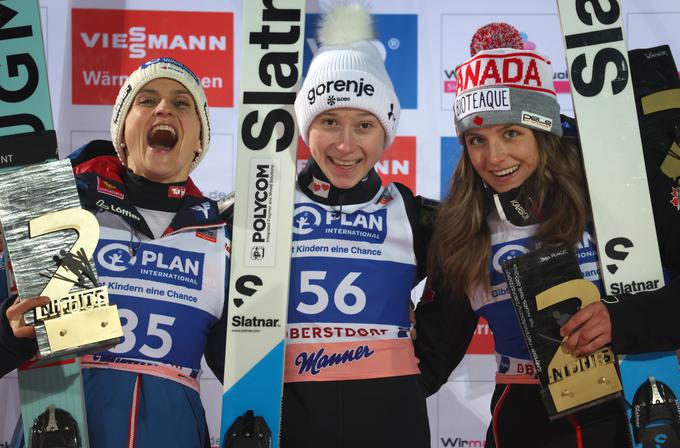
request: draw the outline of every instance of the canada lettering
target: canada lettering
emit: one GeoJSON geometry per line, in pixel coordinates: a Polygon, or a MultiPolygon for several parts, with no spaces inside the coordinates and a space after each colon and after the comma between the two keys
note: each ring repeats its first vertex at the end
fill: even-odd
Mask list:
{"type": "MultiPolygon", "coordinates": [[[[592,97],[598,95],[604,87],[607,73],[607,66],[612,64],[616,71],[615,77],[610,80],[611,90],[614,95],[621,93],[626,87],[629,76],[629,70],[625,55],[612,46],[600,49],[595,55],[592,61],[591,77],[589,81],[584,80],[583,72],[590,66],[585,53],[574,58],[570,71],[570,75],[575,90],[580,94],[586,97],[592,97]]],[[[578,17],[583,24],[592,27],[592,31],[568,35],[565,36],[566,49],[570,49],[623,41],[623,31],[621,27],[609,28],[603,26],[614,24],[620,17],[620,7],[617,0],[607,0],[608,6],[607,11],[602,8],[599,0],[576,0],[575,6],[578,17]]]]}
{"type": "MultiPolygon", "coordinates": [[[[292,142],[295,134],[295,125],[291,112],[281,108],[277,108],[268,112],[262,121],[258,133],[255,129],[260,121],[260,111],[255,110],[247,114],[244,118],[241,129],[241,138],[246,147],[251,150],[260,150],[266,147],[272,138],[277,124],[282,126],[282,133],[280,129],[276,143],[276,152],[286,151],[292,142]]],[[[289,30],[281,32],[274,32],[270,30],[270,25],[262,25],[261,31],[249,33],[248,45],[258,45],[263,50],[268,50],[271,45],[280,45],[289,46],[297,43],[301,37],[301,29],[300,24],[303,19],[299,9],[279,9],[273,6],[273,0],[261,0],[264,7],[262,17],[265,22],[291,22],[289,30]]],[[[277,88],[288,89],[294,86],[298,78],[298,68],[295,62],[298,58],[298,52],[283,52],[268,52],[260,58],[258,71],[259,79],[263,86],[271,87],[274,81],[277,88]]],[[[291,105],[295,102],[296,92],[270,91],[248,91],[243,93],[243,104],[258,105],[291,105]]]]}
{"type": "Polygon", "coordinates": [[[479,58],[459,67],[456,72],[456,79],[459,80],[457,87],[457,96],[463,91],[472,88],[485,85],[489,80],[494,84],[520,84],[528,86],[541,87],[543,86],[535,59],[526,57],[509,57],[507,58],[479,58]]]}

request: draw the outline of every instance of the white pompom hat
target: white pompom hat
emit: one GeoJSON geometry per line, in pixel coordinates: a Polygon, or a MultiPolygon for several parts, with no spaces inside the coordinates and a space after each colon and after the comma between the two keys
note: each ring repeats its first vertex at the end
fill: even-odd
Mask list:
{"type": "Polygon", "coordinates": [[[318,35],[321,46],[318,53],[311,62],[307,75],[295,102],[295,111],[302,138],[307,144],[309,127],[317,115],[328,110],[340,108],[354,108],[368,111],[377,117],[386,132],[385,147],[391,145],[395,136],[400,114],[400,104],[380,53],[373,42],[374,37],[372,21],[369,11],[359,2],[343,2],[336,5],[323,16],[318,35]]]}

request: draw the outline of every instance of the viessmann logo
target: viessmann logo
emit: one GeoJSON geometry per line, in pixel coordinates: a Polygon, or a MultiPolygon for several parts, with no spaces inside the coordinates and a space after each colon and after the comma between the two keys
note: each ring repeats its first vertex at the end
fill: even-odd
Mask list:
{"type": "Polygon", "coordinates": [[[233,13],[223,12],[153,11],[91,9],[74,9],[72,11],[72,64],[73,104],[113,104],[118,91],[131,72],[148,60],[160,57],[171,57],[180,61],[196,73],[207,94],[209,105],[220,107],[233,107],[233,13]]]}

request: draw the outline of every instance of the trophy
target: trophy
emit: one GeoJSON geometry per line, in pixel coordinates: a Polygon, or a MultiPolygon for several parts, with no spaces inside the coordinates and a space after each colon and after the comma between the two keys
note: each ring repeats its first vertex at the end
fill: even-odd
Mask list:
{"type": "Polygon", "coordinates": [[[5,241],[4,247],[10,259],[19,297],[23,299],[47,295],[51,301],[45,306],[41,306],[23,315],[26,323],[34,326],[40,357],[46,358],[100,351],[118,343],[123,335],[116,305],[109,305],[107,287],[98,284],[95,268],[90,259],[96,247],[99,236],[99,225],[93,214],[81,208],[70,161],[65,160],[30,166],[2,176],[0,183],[0,219],[5,241]]]}
{"type": "Polygon", "coordinates": [[[541,387],[541,394],[549,416],[553,419],[620,396],[622,388],[617,368],[617,358],[610,346],[606,346],[587,356],[577,357],[563,352],[561,346],[563,339],[560,335],[560,327],[582,306],[599,301],[600,293],[596,286],[583,278],[574,251],[570,248],[561,247],[557,248],[542,248],[505,262],[503,268],[515,311],[533,360],[541,387]]]}

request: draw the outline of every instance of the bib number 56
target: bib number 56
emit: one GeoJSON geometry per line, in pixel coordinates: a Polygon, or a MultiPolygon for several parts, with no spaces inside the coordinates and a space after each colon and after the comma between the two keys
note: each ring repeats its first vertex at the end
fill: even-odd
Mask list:
{"type": "MultiPolygon", "coordinates": [[[[365,308],[366,302],[366,293],[353,282],[362,274],[358,272],[349,272],[341,281],[332,293],[334,306],[345,315],[354,315],[359,313],[365,308]],[[353,296],[353,300],[348,299],[353,296]]],[[[311,282],[319,282],[325,280],[327,271],[302,271],[300,274],[300,293],[310,293],[314,295],[316,299],[314,303],[306,303],[301,301],[297,306],[297,311],[306,314],[318,314],[324,311],[328,307],[330,299],[328,290],[321,285],[311,282]]]]}

